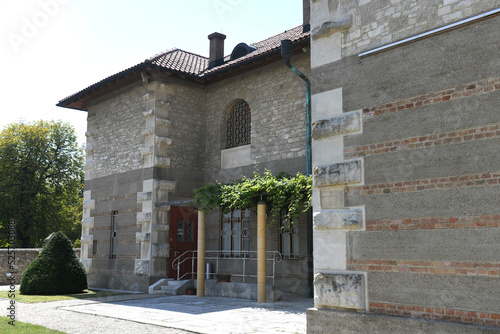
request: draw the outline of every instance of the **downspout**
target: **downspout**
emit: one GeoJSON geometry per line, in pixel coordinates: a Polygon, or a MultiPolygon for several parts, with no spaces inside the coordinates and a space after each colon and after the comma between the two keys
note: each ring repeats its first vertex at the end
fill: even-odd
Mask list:
{"type": "MultiPolygon", "coordinates": [[[[312,158],[311,145],[312,141],[311,136],[311,84],[309,79],[300,71],[290,63],[290,59],[293,55],[293,44],[291,40],[281,40],[281,55],[285,60],[287,67],[291,69],[296,74],[305,81],[306,87],[306,176],[310,176],[312,172],[312,158]]],[[[312,217],[312,207],[307,212],[307,265],[308,269],[307,288],[307,297],[312,299],[313,295],[313,240],[312,217]]]]}

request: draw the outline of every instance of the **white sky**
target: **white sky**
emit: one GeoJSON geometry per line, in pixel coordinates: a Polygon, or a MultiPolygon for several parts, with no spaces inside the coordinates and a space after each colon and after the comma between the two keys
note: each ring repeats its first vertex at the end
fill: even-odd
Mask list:
{"type": "Polygon", "coordinates": [[[54,106],[58,101],[120,71],[137,64],[158,53],[175,47],[208,57],[209,43],[207,36],[215,31],[227,35],[225,42],[225,54],[229,54],[235,45],[241,42],[250,43],[256,42],[302,24],[302,0],[0,0],[0,93],[2,97],[0,107],[0,130],[12,122],[42,120],[62,120],[75,126],[80,144],[85,142],[86,112],[54,106]]]}

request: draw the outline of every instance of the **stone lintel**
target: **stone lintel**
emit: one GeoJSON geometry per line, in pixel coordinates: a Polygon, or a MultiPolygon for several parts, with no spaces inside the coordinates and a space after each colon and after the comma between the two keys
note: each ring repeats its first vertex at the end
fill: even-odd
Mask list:
{"type": "Polygon", "coordinates": [[[149,275],[149,265],[150,261],[148,260],[142,260],[136,259],[135,261],[134,272],[135,274],[140,275],[149,275]]]}
{"type": "Polygon", "coordinates": [[[344,16],[336,18],[335,20],[325,22],[319,26],[316,27],[312,30],[311,35],[313,40],[316,40],[327,37],[337,32],[348,29],[352,26],[353,18],[352,14],[345,14],[344,16]]]}
{"type": "Polygon", "coordinates": [[[363,225],[363,210],[360,208],[353,208],[349,209],[339,209],[325,210],[318,212],[314,212],[314,220],[313,224],[314,228],[321,230],[342,229],[361,229],[363,225]]]}
{"type": "Polygon", "coordinates": [[[351,112],[327,119],[322,119],[315,122],[312,126],[312,135],[313,139],[319,139],[328,137],[333,136],[342,135],[348,133],[356,132],[361,130],[360,117],[360,112],[351,112]]]}
{"type": "Polygon", "coordinates": [[[314,299],[315,307],[322,308],[338,308],[358,310],[365,310],[364,275],[362,274],[350,273],[328,273],[330,274],[316,273],[314,280],[314,299]]]}
{"type": "Polygon", "coordinates": [[[316,166],[313,171],[314,184],[318,187],[335,185],[354,184],[362,182],[361,165],[361,160],[354,160],[352,161],[316,166]]]}

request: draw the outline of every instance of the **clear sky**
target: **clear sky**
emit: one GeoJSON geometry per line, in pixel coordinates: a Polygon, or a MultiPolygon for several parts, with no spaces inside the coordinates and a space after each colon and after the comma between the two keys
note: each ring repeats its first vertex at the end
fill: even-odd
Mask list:
{"type": "Polygon", "coordinates": [[[207,36],[215,31],[227,35],[225,42],[225,54],[229,54],[235,45],[241,42],[250,43],[256,42],[302,24],[302,0],[0,0],[0,93],[2,97],[0,107],[0,130],[12,122],[42,120],[61,120],[71,123],[76,129],[79,143],[85,143],[86,112],[56,107],[58,101],[120,71],[137,64],[154,55],[172,48],[178,48],[208,57],[209,43],[207,36]]]}

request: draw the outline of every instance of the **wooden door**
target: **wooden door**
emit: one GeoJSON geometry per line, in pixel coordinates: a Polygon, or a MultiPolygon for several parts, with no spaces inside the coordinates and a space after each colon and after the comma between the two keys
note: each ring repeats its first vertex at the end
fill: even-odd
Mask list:
{"type": "MultiPolygon", "coordinates": [[[[176,207],[172,206],[170,210],[170,226],[169,231],[170,251],[168,263],[168,278],[177,278],[177,270],[173,268],[172,262],[179,256],[183,254],[187,251],[192,251],[197,249],[197,212],[193,208],[183,207],[176,207]]],[[[181,277],[186,273],[191,272],[193,263],[191,259],[193,252],[188,252],[182,259],[190,258],[180,265],[180,275],[181,277]]],[[[196,261],[194,261],[194,271],[196,271],[196,261]]],[[[183,278],[191,278],[191,276],[189,275],[183,278]]]]}

